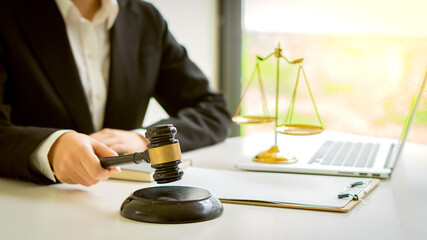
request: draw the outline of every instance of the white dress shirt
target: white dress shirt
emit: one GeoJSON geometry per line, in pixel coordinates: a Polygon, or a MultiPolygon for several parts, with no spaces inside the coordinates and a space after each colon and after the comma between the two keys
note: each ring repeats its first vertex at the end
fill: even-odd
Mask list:
{"type": "Polygon", "coordinates": [[[105,110],[109,74],[110,58],[110,48],[109,31],[113,24],[118,14],[118,5],[116,0],[102,0],[100,9],[95,14],[92,20],[88,20],[82,17],[77,7],[69,0],[56,0],[58,7],[65,22],[68,38],[70,42],[71,48],[88,104],[92,116],[95,132],[102,129],[105,110]]]}
{"type": "MultiPolygon", "coordinates": [[[[71,48],[88,104],[93,121],[95,131],[102,130],[106,103],[109,73],[110,59],[110,46],[109,31],[116,19],[119,9],[117,0],[101,0],[101,6],[95,14],[92,20],[84,19],[78,9],[71,0],[55,0],[59,10],[64,20],[67,34],[71,48]]],[[[70,130],[61,130],[53,133],[40,144],[30,156],[30,162],[38,171],[50,179],[56,181],[48,161],[48,153],[54,142],[63,134],[70,130]]]]}

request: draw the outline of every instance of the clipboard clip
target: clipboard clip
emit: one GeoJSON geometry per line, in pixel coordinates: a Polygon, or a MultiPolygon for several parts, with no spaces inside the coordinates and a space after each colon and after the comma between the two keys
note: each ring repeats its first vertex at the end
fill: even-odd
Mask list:
{"type": "Polygon", "coordinates": [[[353,187],[365,185],[366,183],[362,181],[358,181],[353,183],[352,183],[349,185],[345,187],[343,191],[346,191],[348,189],[355,188],[353,187]]]}
{"type": "Polygon", "coordinates": [[[366,205],[367,205],[365,201],[361,198],[359,196],[357,193],[353,193],[345,192],[346,191],[353,188],[358,186],[362,186],[366,184],[368,184],[362,181],[358,181],[356,182],[349,184],[351,185],[346,186],[342,192],[338,193],[338,198],[341,199],[352,197],[350,198],[355,201],[359,201],[359,200],[366,205]]]}
{"type": "Polygon", "coordinates": [[[348,198],[346,197],[351,197],[353,201],[354,200],[360,200],[357,194],[343,193],[339,193],[338,196],[339,199],[348,198]]]}

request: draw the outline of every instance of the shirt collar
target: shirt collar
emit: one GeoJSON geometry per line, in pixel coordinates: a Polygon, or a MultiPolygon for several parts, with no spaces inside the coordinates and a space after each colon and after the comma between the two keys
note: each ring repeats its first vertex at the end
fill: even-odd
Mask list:
{"type": "MultiPolygon", "coordinates": [[[[117,0],[101,0],[101,8],[96,12],[94,17],[91,21],[96,24],[97,23],[105,22],[106,29],[110,30],[115,21],[117,17],[119,9],[119,6],[117,0]]],[[[77,11],[77,9],[74,4],[71,0],[55,0],[56,3],[61,14],[65,20],[67,16],[72,7],[75,7],[77,11]]]]}

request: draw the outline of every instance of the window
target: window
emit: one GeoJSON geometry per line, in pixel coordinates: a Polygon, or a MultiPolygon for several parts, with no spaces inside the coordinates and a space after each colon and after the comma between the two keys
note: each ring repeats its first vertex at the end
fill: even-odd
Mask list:
{"type": "MultiPolygon", "coordinates": [[[[427,4],[422,1],[412,0],[403,1],[367,0],[353,1],[327,0],[323,1],[309,0],[290,0],[286,1],[270,0],[259,1],[253,0],[242,0],[243,18],[241,87],[245,88],[255,65],[255,55],[265,56],[274,51],[279,42],[284,56],[289,59],[304,58],[304,67],[319,113],[327,129],[380,137],[398,137],[414,94],[421,82],[427,62],[427,29],[424,25],[427,21],[427,16],[423,12],[427,4]]],[[[297,68],[284,62],[280,63],[279,112],[279,121],[283,121],[288,109],[296,78],[297,68]]],[[[274,114],[276,64],[273,57],[270,61],[264,61],[260,66],[269,112],[274,114]]],[[[300,80],[295,106],[295,121],[315,121],[316,117],[308,92],[300,80]]],[[[409,141],[427,143],[427,94],[425,94],[410,132],[409,141]]],[[[263,114],[259,93],[259,87],[253,79],[242,105],[244,114],[253,115],[258,113],[263,114]]],[[[274,127],[270,124],[264,125],[242,125],[242,135],[271,132],[274,127]]]]}

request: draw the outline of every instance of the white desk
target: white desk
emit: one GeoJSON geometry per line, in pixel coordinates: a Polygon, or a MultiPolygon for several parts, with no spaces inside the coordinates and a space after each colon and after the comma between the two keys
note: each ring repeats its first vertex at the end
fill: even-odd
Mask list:
{"type": "MultiPolygon", "coordinates": [[[[381,181],[380,185],[366,199],[367,205],[360,204],[348,213],[339,213],[228,204],[224,204],[224,212],[222,216],[210,221],[188,224],[155,224],[132,221],[120,216],[119,209],[122,201],[134,191],[149,185],[141,183],[108,180],[89,188],[79,186],[62,184],[47,186],[39,186],[35,184],[0,178],[0,239],[10,240],[27,239],[203,239],[360,239],[426,239],[427,233],[427,160],[427,145],[408,143],[405,148],[404,152],[391,179],[381,181]]],[[[257,152],[271,145],[271,135],[265,141],[253,138],[231,138],[220,144],[184,154],[184,157],[192,158],[195,166],[219,169],[234,169],[234,161],[240,157],[242,151],[257,152]]]]}

